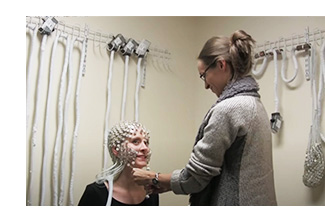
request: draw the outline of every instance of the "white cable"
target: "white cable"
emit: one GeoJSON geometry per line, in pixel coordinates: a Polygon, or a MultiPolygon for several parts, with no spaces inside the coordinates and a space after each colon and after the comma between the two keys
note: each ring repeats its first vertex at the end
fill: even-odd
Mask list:
{"type": "Polygon", "coordinates": [[[107,180],[109,184],[109,188],[108,197],[107,201],[106,206],[111,206],[113,190],[113,179],[110,175],[110,178],[107,178],[107,180]]]}
{"type": "Polygon", "coordinates": [[[51,56],[50,67],[49,77],[47,98],[46,111],[45,115],[44,136],[43,155],[42,159],[42,163],[41,184],[41,188],[40,205],[43,206],[45,198],[46,190],[45,182],[46,182],[47,163],[48,149],[48,145],[49,125],[49,116],[50,112],[51,96],[52,89],[53,75],[54,59],[60,33],[57,33],[56,37],[53,44],[51,56]]]}
{"type": "Polygon", "coordinates": [[[70,176],[69,195],[69,205],[72,206],[74,205],[73,197],[73,191],[74,191],[73,187],[74,183],[75,163],[75,152],[77,143],[79,128],[80,121],[79,100],[80,96],[79,96],[81,85],[81,81],[83,73],[83,66],[85,59],[86,48],[87,40],[85,37],[82,42],[82,49],[80,62],[79,66],[79,70],[77,82],[75,97],[75,111],[76,119],[74,129],[72,145],[71,152],[71,172],[70,176]]]}
{"type": "Polygon", "coordinates": [[[284,74],[285,73],[281,73],[282,75],[283,82],[284,80],[287,84],[288,83],[292,82],[295,79],[297,75],[299,70],[298,63],[295,51],[295,48],[292,48],[291,53],[291,55],[294,67],[294,74],[292,78],[290,79],[285,79],[284,74]]]}
{"type": "Polygon", "coordinates": [[[323,112],[322,111],[322,103],[325,91],[324,92],[325,76],[325,41],[324,41],[320,49],[320,74],[319,79],[318,98],[318,112],[319,130],[321,140],[325,143],[325,136],[321,131],[321,116],[323,112]]]}
{"type": "Polygon", "coordinates": [[[125,110],[126,100],[127,90],[128,74],[129,57],[127,54],[125,57],[125,68],[124,77],[123,94],[122,102],[121,117],[121,121],[124,121],[125,115],[125,110]]]}
{"type": "Polygon", "coordinates": [[[275,49],[273,49],[273,53],[275,69],[274,84],[275,103],[275,112],[279,112],[279,105],[278,88],[278,68],[277,53],[275,49]]]}
{"type": "Polygon", "coordinates": [[[294,47],[291,51],[291,55],[294,65],[294,70],[295,68],[294,74],[291,78],[287,79],[285,76],[286,68],[286,61],[287,59],[286,52],[284,49],[281,53],[282,55],[282,59],[281,74],[282,80],[286,83],[290,83],[297,77],[298,71],[298,66],[297,59],[295,54],[295,50],[294,47]]]}
{"type": "Polygon", "coordinates": [[[28,187],[27,203],[28,205],[32,205],[32,199],[33,191],[32,193],[33,187],[32,188],[33,183],[33,176],[34,166],[33,162],[34,158],[34,149],[36,148],[37,128],[38,127],[39,111],[40,106],[39,102],[41,91],[41,84],[43,77],[44,73],[43,69],[44,57],[44,53],[47,40],[47,35],[43,35],[40,52],[40,58],[39,69],[37,85],[36,91],[35,112],[32,130],[31,143],[30,159],[29,164],[30,164],[29,171],[29,185],[28,183],[29,189],[28,187]]]}
{"type": "Polygon", "coordinates": [[[109,125],[109,117],[111,101],[111,83],[113,71],[113,67],[114,57],[115,52],[116,51],[112,50],[110,55],[109,72],[108,80],[107,85],[107,102],[105,118],[105,122],[104,141],[104,161],[103,168],[104,170],[107,166],[108,154],[108,149],[107,147],[108,143],[109,125]]]}
{"type": "Polygon", "coordinates": [[[28,63],[27,74],[26,93],[26,128],[28,128],[29,119],[30,113],[30,106],[31,86],[31,74],[32,64],[32,60],[34,53],[35,46],[34,45],[37,38],[37,36],[38,30],[36,25],[32,28],[33,27],[29,27],[33,32],[31,41],[30,46],[30,50],[28,63]]]}
{"type": "Polygon", "coordinates": [[[73,54],[73,50],[74,42],[76,41],[77,37],[73,37],[70,47],[68,71],[68,83],[66,92],[64,109],[63,122],[63,139],[61,155],[60,174],[60,185],[59,202],[59,206],[62,206],[64,201],[65,187],[65,168],[66,162],[65,157],[66,159],[67,143],[68,134],[69,108],[71,94],[72,80],[73,68],[72,70],[73,64],[72,60],[73,54]]]}
{"type": "Polygon", "coordinates": [[[140,57],[138,58],[137,69],[137,79],[136,83],[135,100],[135,121],[138,122],[139,114],[139,92],[141,81],[141,66],[142,58],[140,57]]]}
{"type": "Polygon", "coordinates": [[[58,205],[58,181],[59,183],[58,170],[59,167],[58,162],[59,157],[58,159],[59,148],[61,145],[62,130],[63,124],[63,109],[64,101],[63,103],[64,97],[64,90],[66,82],[66,77],[69,60],[70,46],[70,41],[71,41],[70,37],[66,35],[67,41],[66,46],[64,63],[60,81],[59,97],[57,111],[58,109],[58,125],[55,144],[53,156],[53,169],[52,184],[53,190],[52,205],[58,205]]]}
{"type": "Polygon", "coordinates": [[[252,74],[257,77],[260,77],[264,72],[266,68],[268,59],[267,55],[265,55],[263,59],[263,62],[259,70],[256,71],[255,69],[256,67],[256,62],[254,62],[252,69],[252,74]]]}
{"type": "MultiPolygon", "coordinates": [[[[311,187],[315,187],[319,185],[324,177],[325,173],[324,172],[325,168],[324,161],[324,156],[322,151],[321,140],[320,124],[321,108],[321,101],[322,97],[323,89],[323,82],[320,83],[319,92],[317,98],[316,85],[316,61],[315,57],[316,55],[316,51],[313,44],[311,50],[311,63],[310,61],[311,66],[310,77],[311,82],[312,104],[312,123],[309,136],[309,141],[306,153],[304,167],[303,182],[306,186],[311,187]]],[[[322,68],[320,68],[320,75],[319,80],[323,81],[322,76],[322,68]]]]}

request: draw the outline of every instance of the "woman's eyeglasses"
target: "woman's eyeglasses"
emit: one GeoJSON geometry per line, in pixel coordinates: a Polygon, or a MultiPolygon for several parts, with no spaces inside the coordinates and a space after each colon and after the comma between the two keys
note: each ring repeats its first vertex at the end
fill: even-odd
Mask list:
{"type": "Polygon", "coordinates": [[[199,74],[200,76],[199,75],[200,79],[203,79],[201,80],[205,81],[207,72],[217,60],[214,60],[205,70],[202,74],[200,72],[199,74]]]}

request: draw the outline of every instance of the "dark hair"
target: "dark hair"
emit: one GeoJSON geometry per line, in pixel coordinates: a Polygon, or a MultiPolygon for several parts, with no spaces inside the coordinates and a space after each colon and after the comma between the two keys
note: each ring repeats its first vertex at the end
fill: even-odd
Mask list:
{"type": "MultiPolygon", "coordinates": [[[[234,79],[247,75],[251,70],[253,62],[252,57],[253,47],[256,41],[248,34],[242,30],[236,30],[230,38],[222,36],[213,37],[206,42],[198,57],[198,59],[203,61],[205,65],[209,65],[215,61],[224,60],[230,65],[234,79]]],[[[213,68],[216,64],[212,65],[213,68]]]]}

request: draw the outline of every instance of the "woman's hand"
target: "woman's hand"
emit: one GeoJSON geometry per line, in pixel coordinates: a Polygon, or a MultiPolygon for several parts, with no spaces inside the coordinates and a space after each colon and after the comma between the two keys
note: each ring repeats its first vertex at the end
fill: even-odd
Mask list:
{"type": "Polygon", "coordinates": [[[133,178],[136,183],[144,186],[148,194],[155,194],[167,192],[171,190],[170,186],[170,182],[171,174],[160,174],[159,177],[159,181],[158,185],[154,185],[151,180],[155,178],[156,173],[152,171],[146,171],[141,169],[135,168],[133,168],[133,178]]]}
{"type": "Polygon", "coordinates": [[[153,184],[152,183],[152,179],[155,178],[155,172],[150,171],[146,171],[138,168],[133,168],[133,178],[135,182],[139,185],[144,185],[144,186],[153,184]]]}

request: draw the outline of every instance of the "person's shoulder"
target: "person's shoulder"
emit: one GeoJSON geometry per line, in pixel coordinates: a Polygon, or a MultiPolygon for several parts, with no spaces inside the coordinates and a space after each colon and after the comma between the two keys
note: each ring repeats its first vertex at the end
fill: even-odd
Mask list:
{"type": "Polygon", "coordinates": [[[255,107],[257,98],[252,96],[246,96],[242,95],[244,96],[235,96],[224,100],[214,106],[213,111],[222,111],[229,112],[238,110],[242,111],[243,110],[250,110],[255,107]]]}
{"type": "Polygon", "coordinates": [[[106,187],[104,183],[99,183],[93,182],[89,184],[85,187],[88,189],[91,189],[96,190],[105,189],[105,187],[106,187]]]}

